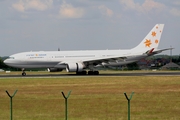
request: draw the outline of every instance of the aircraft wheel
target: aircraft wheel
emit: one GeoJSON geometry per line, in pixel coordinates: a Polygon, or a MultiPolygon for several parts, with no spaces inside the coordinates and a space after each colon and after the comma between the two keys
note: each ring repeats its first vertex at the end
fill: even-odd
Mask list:
{"type": "Polygon", "coordinates": [[[94,71],[94,73],[93,71],[94,75],[99,75],[99,71],[94,71]]]}
{"type": "Polygon", "coordinates": [[[80,72],[76,72],[76,75],[80,75],[81,73],[80,72]]]}
{"type": "Polygon", "coordinates": [[[24,72],[23,71],[22,76],[26,76],[26,73],[24,72]]]}
{"type": "Polygon", "coordinates": [[[88,75],[93,75],[93,71],[88,71],[88,75]]]}
{"type": "Polygon", "coordinates": [[[82,71],[82,75],[86,75],[88,73],[86,71],[82,71]]]}
{"type": "Polygon", "coordinates": [[[86,71],[82,71],[80,72],[76,72],[77,75],[86,75],[88,73],[86,71]]]}

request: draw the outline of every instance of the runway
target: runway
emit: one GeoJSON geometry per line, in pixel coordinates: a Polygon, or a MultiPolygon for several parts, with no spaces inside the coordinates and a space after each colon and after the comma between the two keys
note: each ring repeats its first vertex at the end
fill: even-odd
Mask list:
{"type": "Polygon", "coordinates": [[[166,72],[168,71],[162,72],[163,71],[158,71],[142,72],[135,72],[131,71],[133,72],[116,72],[112,73],[114,72],[107,73],[109,72],[103,73],[98,74],[100,75],[84,75],[68,74],[60,74],[62,73],[56,74],[48,74],[50,73],[44,74],[27,74],[26,76],[22,76],[19,74],[20,75],[15,74],[17,75],[11,74],[6,74],[0,75],[0,78],[36,78],[40,77],[41,78],[56,77],[58,78],[59,76],[59,78],[64,77],[62,78],[67,77],[98,77],[115,76],[113,77],[118,76],[180,76],[180,71],[166,72]]]}

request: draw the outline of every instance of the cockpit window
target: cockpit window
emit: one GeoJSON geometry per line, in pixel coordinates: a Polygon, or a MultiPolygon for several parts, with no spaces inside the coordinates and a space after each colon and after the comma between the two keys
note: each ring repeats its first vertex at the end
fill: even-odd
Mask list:
{"type": "Polygon", "coordinates": [[[8,59],[14,59],[14,57],[8,57],[8,59]]]}

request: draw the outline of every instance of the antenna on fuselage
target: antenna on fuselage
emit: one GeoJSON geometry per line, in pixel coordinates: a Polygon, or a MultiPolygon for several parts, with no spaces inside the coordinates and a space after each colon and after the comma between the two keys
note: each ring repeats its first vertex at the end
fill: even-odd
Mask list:
{"type": "Polygon", "coordinates": [[[60,51],[60,48],[58,46],[58,51],[60,51]]]}

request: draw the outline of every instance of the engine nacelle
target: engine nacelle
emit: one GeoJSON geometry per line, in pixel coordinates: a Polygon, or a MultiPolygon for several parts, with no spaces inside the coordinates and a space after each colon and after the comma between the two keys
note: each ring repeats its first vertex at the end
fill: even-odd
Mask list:
{"type": "Polygon", "coordinates": [[[48,72],[59,72],[63,70],[64,69],[54,68],[47,68],[48,72]]]}
{"type": "Polygon", "coordinates": [[[84,65],[83,63],[68,63],[66,67],[66,71],[69,72],[79,72],[83,71],[84,65]]]}

